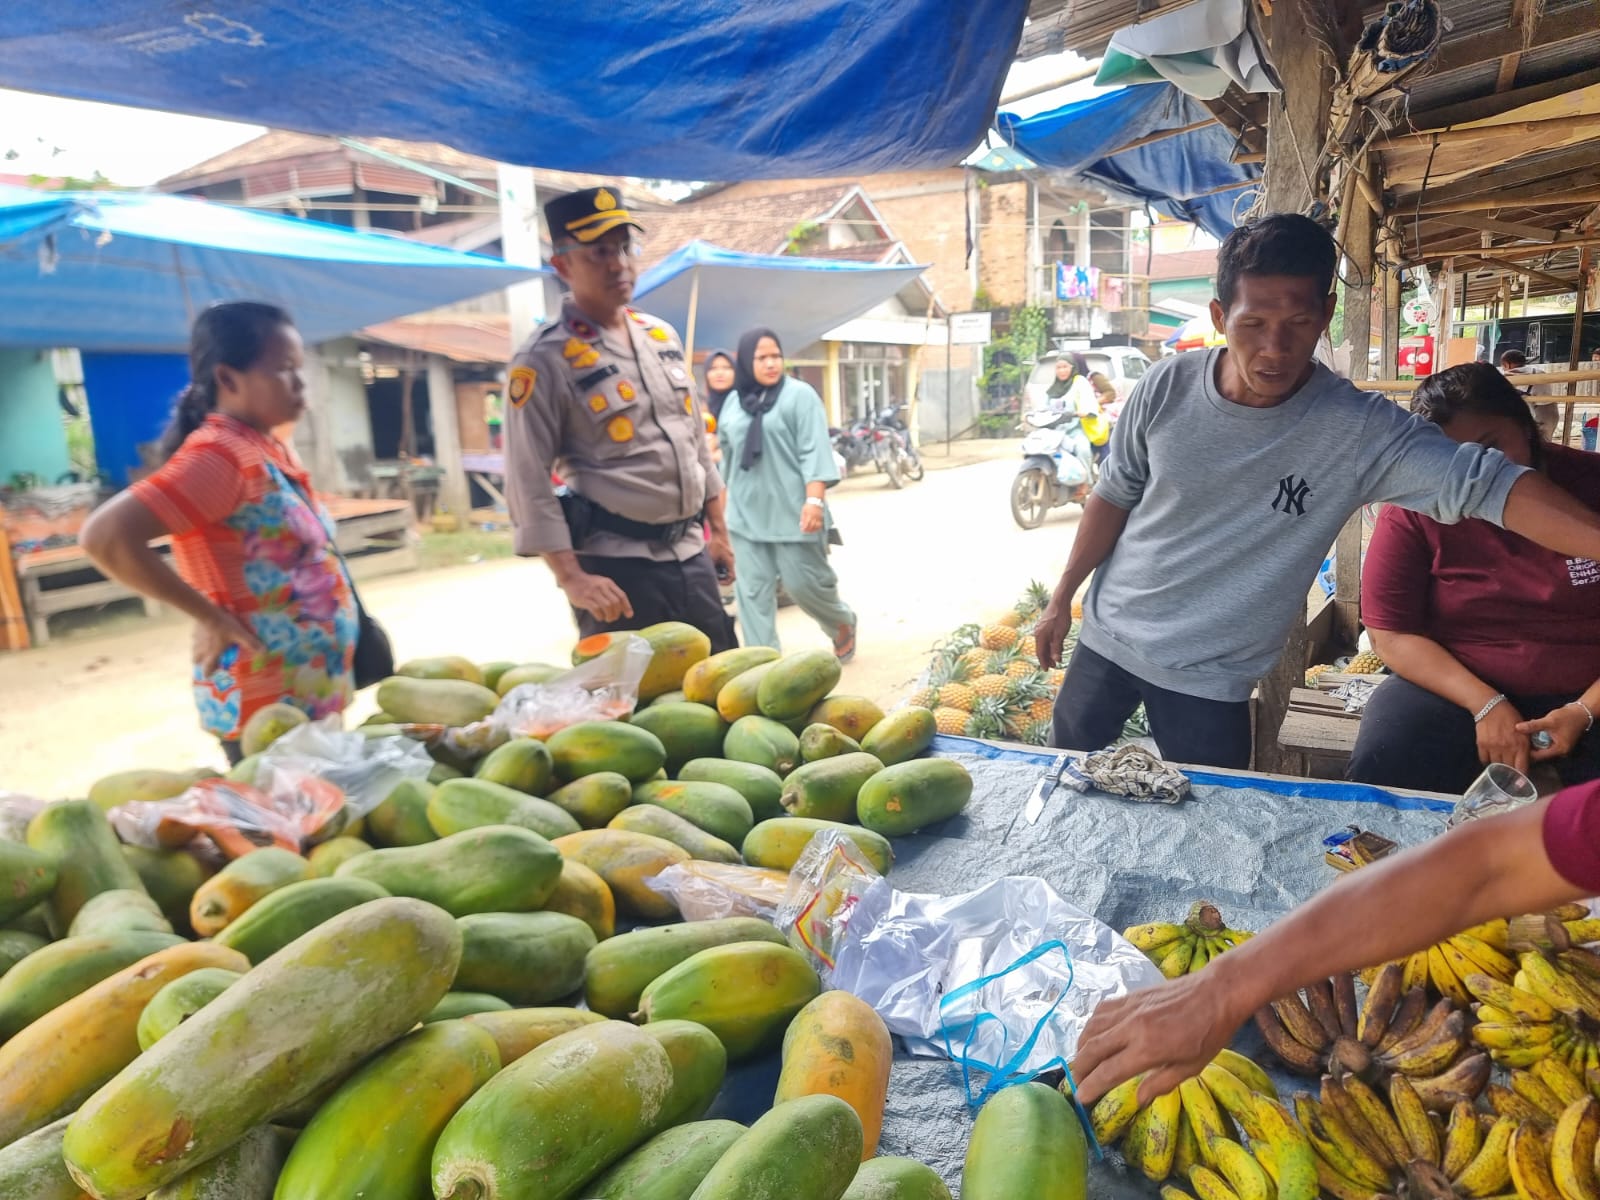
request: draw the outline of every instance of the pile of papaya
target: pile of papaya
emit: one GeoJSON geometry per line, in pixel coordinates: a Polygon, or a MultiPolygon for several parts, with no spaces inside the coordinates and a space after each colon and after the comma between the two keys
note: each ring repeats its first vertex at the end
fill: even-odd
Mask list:
{"type": "MultiPolygon", "coordinates": [[[[121,843],[107,813],[122,803],[180,795],[197,775],[143,770],[100,781],[88,798],[47,805],[23,827],[0,827],[0,1197],[34,1200],[414,1200],[937,1200],[951,1195],[935,1171],[911,1159],[877,1156],[893,1050],[887,1027],[868,1004],[824,987],[810,960],[756,916],[689,921],[649,881],[673,864],[714,864],[724,881],[780,882],[817,830],[840,828],[881,872],[893,864],[892,839],[958,814],[973,786],[957,763],[923,757],[934,733],[922,709],[887,716],[867,699],[831,695],[840,675],[832,654],[744,650],[713,656],[696,630],[661,626],[643,632],[656,651],[635,713],[507,742],[474,761],[438,761],[429,779],[407,779],[361,819],[335,819],[303,848],[218,846],[202,834],[161,850],[121,843]],[[707,1118],[730,1063],[765,1056],[781,1060],[771,1110],[750,1127],[707,1118]]],[[[486,717],[509,686],[549,676],[541,666],[434,659],[408,664],[379,688],[387,722],[461,726],[486,717]]],[[[251,740],[256,755],[296,722],[277,717],[251,740]]],[[[592,639],[575,650],[575,662],[605,650],[592,639]]]]}

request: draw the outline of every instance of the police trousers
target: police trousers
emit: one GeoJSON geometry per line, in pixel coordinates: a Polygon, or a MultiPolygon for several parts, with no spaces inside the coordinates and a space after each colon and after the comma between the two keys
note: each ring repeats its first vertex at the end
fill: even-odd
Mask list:
{"type": "Polygon", "coordinates": [[[807,541],[766,541],[749,539],[732,532],[736,569],[735,588],[739,619],[745,645],[781,648],[776,627],[778,579],[798,606],[818,623],[831,642],[838,638],[841,626],[854,627],[857,616],[840,598],[837,575],[829,563],[822,535],[807,541]]]}
{"type": "Polygon", "coordinates": [[[639,629],[665,621],[681,621],[696,627],[710,637],[713,654],[738,646],[733,620],[723,608],[714,566],[705,550],[683,562],[578,554],[579,564],[585,572],[613,580],[627,596],[635,615],[604,623],[585,610],[572,609],[582,638],[605,632],[639,629]]]}

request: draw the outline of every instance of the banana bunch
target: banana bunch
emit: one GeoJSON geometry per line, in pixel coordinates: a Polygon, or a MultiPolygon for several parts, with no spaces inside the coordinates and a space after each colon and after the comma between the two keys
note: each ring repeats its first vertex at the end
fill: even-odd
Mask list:
{"type": "Polygon", "coordinates": [[[1568,949],[1551,955],[1537,951],[1523,952],[1511,984],[1480,974],[1468,974],[1463,982],[1478,1003],[1471,1037],[1501,1064],[1513,1068],[1528,1068],[1550,1057],[1567,1065],[1575,1075],[1600,1074],[1600,958],[1586,950],[1568,949]]]}
{"type": "Polygon", "coordinates": [[[1509,1088],[1492,1082],[1486,1090],[1485,1097],[1491,1110],[1496,1114],[1547,1132],[1552,1131],[1563,1113],[1572,1105],[1588,1097],[1600,1098],[1600,1072],[1590,1072],[1582,1079],[1561,1059],[1552,1055],[1542,1059],[1529,1068],[1512,1068],[1509,1073],[1509,1088]]]}
{"type": "Polygon", "coordinates": [[[1493,1127],[1512,1126],[1514,1131],[1505,1137],[1506,1174],[1520,1200],[1596,1200],[1600,1195],[1600,1177],[1597,1173],[1596,1149],[1600,1142],[1600,1103],[1557,1059],[1547,1058],[1530,1071],[1513,1070],[1513,1093],[1508,1097],[1491,1095],[1491,1103],[1501,1115],[1493,1127]]]}
{"type": "Polygon", "coordinates": [[[1200,970],[1214,958],[1253,936],[1251,932],[1227,928],[1220,910],[1208,901],[1197,901],[1191,907],[1183,923],[1158,922],[1134,926],[1124,931],[1123,936],[1152,960],[1167,978],[1171,979],[1200,970]]]}
{"type": "Polygon", "coordinates": [[[1484,1054],[1462,1055],[1468,1044],[1468,1017],[1446,998],[1429,1009],[1426,989],[1417,986],[1402,992],[1404,968],[1392,962],[1379,970],[1358,1010],[1353,976],[1347,974],[1320,982],[1258,1010],[1254,1020],[1272,1052],[1292,1071],[1314,1077],[1329,1071],[1365,1079],[1381,1079],[1394,1073],[1409,1077],[1430,1108],[1448,1109],[1456,1096],[1476,1097],[1487,1081],[1491,1063],[1484,1054]]]}
{"type": "MultiPolygon", "coordinates": [[[[1527,950],[1562,951],[1600,940],[1600,919],[1590,918],[1586,905],[1573,903],[1545,913],[1491,921],[1471,928],[1401,961],[1404,989],[1429,985],[1437,995],[1450,998],[1464,1008],[1472,1001],[1464,982],[1466,974],[1479,973],[1510,984],[1517,968],[1516,955],[1527,950]]],[[[1377,970],[1373,969],[1363,976],[1370,983],[1377,970]]]]}
{"type": "MultiPolygon", "coordinates": [[[[1279,1101],[1270,1079],[1252,1059],[1225,1049],[1202,1072],[1140,1109],[1137,1103],[1138,1078],[1127,1082],[1103,1096],[1091,1112],[1091,1126],[1102,1145],[1120,1144],[1125,1161],[1155,1183],[1175,1177],[1186,1180],[1200,1200],[1316,1200],[1319,1188],[1315,1152],[1289,1112],[1279,1101]]],[[[1185,1200],[1190,1194],[1173,1184],[1161,1190],[1162,1200],[1185,1200]]]]}

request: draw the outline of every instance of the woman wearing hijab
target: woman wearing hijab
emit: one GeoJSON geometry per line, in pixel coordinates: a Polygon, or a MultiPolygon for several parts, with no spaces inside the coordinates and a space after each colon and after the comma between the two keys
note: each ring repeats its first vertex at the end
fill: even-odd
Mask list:
{"type": "Polygon", "coordinates": [[[1109,446],[1110,426],[1103,414],[1102,407],[1104,402],[1115,399],[1115,391],[1103,375],[1090,371],[1086,358],[1080,353],[1070,352],[1055,360],[1055,378],[1045,392],[1051,407],[1058,411],[1070,410],[1075,412],[1091,445],[1095,463],[1102,462],[1109,446]]]}
{"type": "Polygon", "coordinates": [[[725,400],[735,387],[736,371],[733,355],[723,349],[715,349],[706,358],[704,366],[706,389],[706,408],[714,419],[720,421],[725,400]]]}
{"type": "Polygon", "coordinates": [[[740,567],[736,582],[739,619],[746,644],[780,648],[776,626],[778,577],[798,604],[829,635],[839,661],[848,662],[855,654],[856,615],[840,599],[837,577],[826,556],[830,521],[824,492],[839,479],[822,402],[810,385],[784,375],[782,345],[770,329],[755,329],[741,337],[735,364],[735,393],[725,403],[718,426],[729,498],[728,523],[740,567]]]}

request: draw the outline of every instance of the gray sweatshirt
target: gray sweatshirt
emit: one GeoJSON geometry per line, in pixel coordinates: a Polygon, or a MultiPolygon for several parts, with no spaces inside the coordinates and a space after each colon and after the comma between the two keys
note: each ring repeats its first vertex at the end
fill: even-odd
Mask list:
{"type": "Polygon", "coordinates": [[[1317,365],[1308,383],[1278,407],[1256,409],[1223,398],[1214,381],[1222,350],[1183,353],[1155,365],[1138,385],[1119,418],[1096,495],[1131,513],[1117,545],[1096,572],[1084,608],[1081,643],[1148,683],[1184,694],[1223,701],[1242,701],[1275,662],[1324,558],[1349,516],[1367,503],[1392,502],[1450,524],[1474,516],[1500,524],[1508,491],[1524,469],[1476,444],[1455,445],[1437,427],[1317,365]]]}

